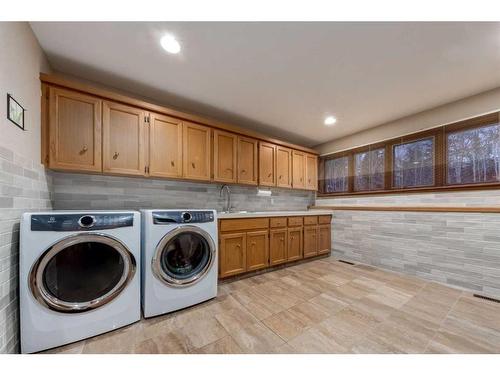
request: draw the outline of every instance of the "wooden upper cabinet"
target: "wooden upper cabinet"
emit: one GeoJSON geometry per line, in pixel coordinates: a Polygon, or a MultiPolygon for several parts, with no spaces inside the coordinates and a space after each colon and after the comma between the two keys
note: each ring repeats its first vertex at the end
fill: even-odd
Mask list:
{"type": "Polygon", "coordinates": [[[263,231],[248,232],[246,233],[247,245],[246,266],[246,271],[251,271],[256,270],[267,267],[269,264],[269,251],[268,230],[261,230],[263,231]]]}
{"type": "Polygon", "coordinates": [[[50,149],[49,158],[49,168],[57,169],[100,172],[102,168],[101,157],[101,100],[91,96],[57,88],[51,87],[49,91],[49,145],[50,149]]]}
{"type": "Polygon", "coordinates": [[[306,189],[311,190],[317,190],[318,178],[318,157],[315,155],[310,154],[306,154],[306,189]]]}
{"type": "Polygon", "coordinates": [[[230,183],[236,183],[237,179],[237,135],[231,133],[218,130],[213,130],[214,138],[213,145],[214,165],[214,181],[230,183]]]}
{"type": "Polygon", "coordinates": [[[254,185],[257,185],[258,181],[258,140],[251,138],[238,136],[238,154],[237,158],[238,162],[237,175],[237,179],[238,183],[254,185]]]}
{"type": "Polygon", "coordinates": [[[182,177],[182,142],[183,134],[182,130],[183,126],[180,120],[151,112],[149,123],[149,175],[157,177],[182,177]]]}
{"type": "Polygon", "coordinates": [[[105,101],[103,104],[103,172],[132,175],[145,175],[145,132],[146,114],[143,110],[128,106],[112,102],[105,101]]]}
{"type": "Polygon", "coordinates": [[[281,187],[292,187],[292,150],[290,149],[279,146],[277,146],[276,151],[276,167],[277,179],[276,186],[281,187]]]}
{"type": "Polygon", "coordinates": [[[295,149],[292,153],[292,187],[298,189],[305,189],[306,185],[305,180],[305,168],[306,161],[304,152],[295,151],[295,149]]]}
{"type": "Polygon", "coordinates": [[[264,142],[259,142],[259,185],[266,186],[276,186],[276,152],[277,146],[273,144],[264,142]]]}
{"type": "Polygon", "coordinates": [[[210,180],[210,128],[205,126],[200,125],[187,122],[184,122],[183,127],[183,175],[185,178],[199,180],[210,180]]]}

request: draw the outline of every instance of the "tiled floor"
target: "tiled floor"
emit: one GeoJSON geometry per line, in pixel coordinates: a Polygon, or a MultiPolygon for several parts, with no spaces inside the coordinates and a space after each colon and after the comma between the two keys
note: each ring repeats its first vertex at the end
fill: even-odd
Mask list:
{"type": "Polygon", "coordinates": [[[52,353],[478,353],[500,353],[500,304],[476,298],[468,293],[411,277],[403,276],[361,265],[353,266],[341,263],[331,257],[221,285],[217,299],[176,313],[145,320],[110,333],[50,351],[52,353]]]}

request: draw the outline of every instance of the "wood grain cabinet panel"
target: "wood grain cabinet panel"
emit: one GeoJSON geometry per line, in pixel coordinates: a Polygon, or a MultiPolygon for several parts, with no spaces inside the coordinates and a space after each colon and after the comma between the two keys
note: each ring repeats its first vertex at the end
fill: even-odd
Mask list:
{"type": "Polygon", "coordinates": [[[292,187],[296,189],[306,189],[305,176],[305,167],[306,161],[304,152],[295,151],[295,149],[292,153],[292,187]]]}
{"type": "Polygon", "coordinates": [[[229,183],[235,183],[237,180],[237,136],[232,133],[216,130],[213,131],[214,137],[213,145],[214,161],[214,181],[229,183]]]}
{"type": "Polygon", "coordinates": [[[288,243],[287,241],[288,237],[286,228],[281,229],[270,229],[270,241],[269,239],[270,247],[270,266],[281,264],[287,261],[287,253],[288,243]]]}
{"type": "Polygon", "coordinates": [[[238,162],[237,181],[242,184],[257,185],[258,181],[258,140],[251,138],[238,136],[238,152],[237,158],[238,162]]]}
{"type": "Polygon", "coordinates": [[[318,255],[318,229],[317,225],[312,225],[310,226],[304,226],[304,241],[303,250],[304,258],[306,258],[318,255]]]}
{"type": "Polygon", "coordinates": [[[306,189],[311,190],[317,190],[318,182],[318,159],[316,155],[306,154],[305,158],[306,162],[305,163],[306,189]]]}
{"type": "Polygon", "coordinates": [[[288,237],[287,260],[290,261],[298,260],[303,258],[303,227],[295,227],[291,228],[288,228],[288,237]]]}
{"type": "Polygon", "coordinates": [[[208,127],[188,122],[184,122],[183,127],[183,176],[188,179],[210,181],[210,128],[208,127]]]}
{"type": "Polygon", "coordinates": [[[246,250],[247,250],[246,259],[246,271],[251,271],[260,269],[268,267],[269,263],[269,244],[268,233],[267,229],[262,231],[248,232],[246,234],[247,245],[246,250]]]}
{"type": "Polygon", "coordinates": [[[230,234],[221,234],[220,237],[219,262],[219,274],[221,278],[236,275],[246,271],[246,265],[247,261],[246,257],[247,253],[246,246],[247,240],[246,233],[232,233],[230,234]]]}
{"type": "Polygon", "coordinates": [[[318,254],[329,254],[331,251],[331,225],[329,224],[321,224],[323,225],[318,225],[318,254]]]}
{"type": "Polygon", "coordinates": [[[50,87],[49,92],[49,168],[55,169],[98,172],[102,171],[101,148],[101,113],[102,101],[94,97],[58,88],[50,87]]]}
{"type": "Polygon", "coordinates": [[[281,187],[285,187],[289,188],[292,187],[292,150],[284,147],[277,146],[276,151],[276,167],[277,179],[276,186],[281,187]]]}
{"type": "Polygon", "coordinates": [[[151,112],[149,119],[149,169],[148,171],[150,176],[175,178],[182,177],[182,152],[183,145],[182,141],[183,133],[183,126],[180,120],[151,112]]]}
{"type": "Polygon", "coordinates": [[[259,185],[266,186],[276,186],[276,155],[277,146],[273,144],[264,142],[259,142],[259,185]]]}
{"type": "Polygon", "coordinates": [[[128,106],[112,102],[103,102],[103,172],[130,175],[143,175],[146,173],[145,168],[145,126],[146,114],[143,110],[128,106]]]}

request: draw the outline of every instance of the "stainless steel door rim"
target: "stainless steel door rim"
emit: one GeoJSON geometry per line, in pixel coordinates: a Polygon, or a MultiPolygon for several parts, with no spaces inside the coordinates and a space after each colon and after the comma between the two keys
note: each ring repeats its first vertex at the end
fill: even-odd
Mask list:
{"type": "Polygon", "coordinates": [[[151,265],[154,274],[156,278],[170,286],[179,287],[186,287],[194,284],[201,280],[208,272],[211,268],[214,262],[216,249],[215,243],[209,234],[201,228],[191,225],[181,225],[168,233],[161,239],[155,250],[151,265]],[[175,278],[169,275],[165,272],[161,266],[161,257],[165,248],[169,241],[183,233],[196,233],[206,240],[209,248],[208,261],[201,271],[188,278],[184,279],[175,278]]]}
{"type": "Polygon", "coordinates": [[[136,269],[136,262],[134,257],[127,247],[119,240],[111,236],[103,234],[94,233],[92,234],[76,234],[65,238],[53,245],[41,255],[31,268],[29,275],[29,283],[30,289],[35,299],[45,306],[53,310],[66,313],[82,312],[94,309],[104,305],[116,298],[129,283],[135,275],[136,269]],[[71,246],[81,243],[89,243],[88,242],[101,243],[109,246],[118,252],[124,263],[124,267],[122,275],[120,279],[112,289],[103,295],[90,301],[72,302],[65,301],[58,298],[48,291],[44,284],[43,279],[44,271],[49,261],[57,254],[71,246]]]}

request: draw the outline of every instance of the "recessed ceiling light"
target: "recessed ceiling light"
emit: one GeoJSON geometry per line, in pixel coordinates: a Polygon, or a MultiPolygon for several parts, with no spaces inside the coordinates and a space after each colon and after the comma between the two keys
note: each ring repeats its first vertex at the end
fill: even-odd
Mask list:
{"type": "Polygon", "coordinates": [[[181,49],[181,47],[179,43],[176,39],[176,38],[171,35],[164,35],[161,39],[160,41],[161,45],[166,51],[170,53],[175,54],[179,53],[181,49]]]}
{"type": "Polygon", "coordinates": [[[337,119],[336,118],[332,116],[329,116],[325,118],[324,123],[325,125],[330,126],[336,123],[337,119]]]}

